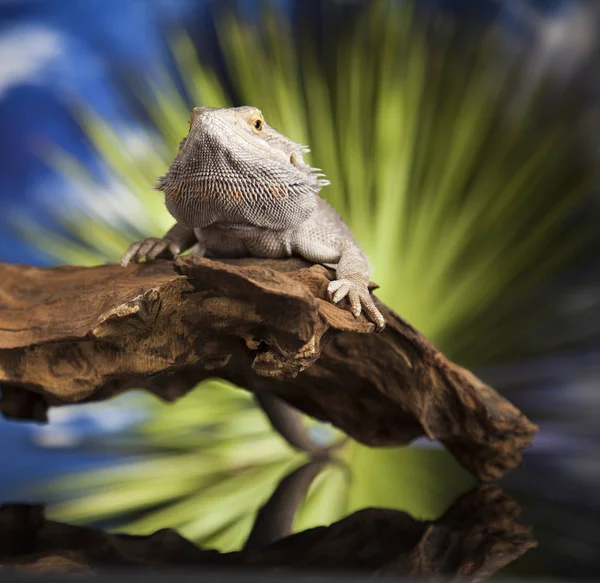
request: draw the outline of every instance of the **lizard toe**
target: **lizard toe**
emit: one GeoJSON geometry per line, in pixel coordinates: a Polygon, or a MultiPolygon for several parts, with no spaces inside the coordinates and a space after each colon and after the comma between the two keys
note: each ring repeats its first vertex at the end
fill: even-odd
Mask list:
{"type": "Polygon", "coordinates": [[[155,238],[146,238],[131,245],[121,259],[121,265],[125,267],[131,262],[138,263],[145,260],[152,261],[163,255],[175,257],[180,251],[179,247],[174,243],[167,240],[155,238]]]}
{"type": "Polygon", "coordinates": [[[339,303],[343,298],[347,296],[350,290],[349,286],[347,285],[343,285],[336,291],[332,296],[331,301],[335,304],[339,303]]]}
{"type": "Polygon", "coordinates": [[[379,310],[376,306],[371,296],[370,295],[362,300],[363,307],[366,314],[369,318],[376,325],[378,332],[382,331],[385,327],[385,320],[383,316],[379,310]]]}
{"type": "Polygon", "coordinates": [[[153,261],[159,258],[159,257],[172,258],[176,257],[179,254],[180,250],[179,246],[172,242],[164,239],[160,239],[162,240],[158,240],[148,252],[146,256],[146,261],[153,261]]]}
{"type": "Polygon", "coordinates": [[[149,255],[156,245],[162,243],[162,240],[154,238],[149,238],[144,240],[139,248],[135,258],[139,261],[137,262],[147,259],[149,255]]]}
{"type": "Polygon", "coordinates": [[[164,241],[159,241],[154,244],[148,251],[145,258],[148,261],[154,261],[162,254],[166,251],[168,247],[168,243],[164,241]]]}
{"type": "Polygon", "coordinates": [[[362,311],[361,298],[360,294],[356,290],[351,290],[348,295],[351,307],[351,311],[355,318],[359,317],[362,311]]]}
{"type": "Polygon", "coordinates": [[[344,285],[344,281],[342,280],[335,280],[331,282],[330,282],[327,289],[328,293],[331,295],[335,293],[338,290],[344,285]]]}
{"type": "Polygon", "coordinates": [[[181,252],[181,250],[180,246],[173,242],[170,242],[168,246],[168,250],[172,257],[172,258],[176,258],[181,252]]]}
{"type": "Polygon", "coordinates": [[[125,268],[131,261],[135,262],[138,251],[143,241],[139,241],[130,245],[129,247],[121,259],[120,264],[125,268]]]}

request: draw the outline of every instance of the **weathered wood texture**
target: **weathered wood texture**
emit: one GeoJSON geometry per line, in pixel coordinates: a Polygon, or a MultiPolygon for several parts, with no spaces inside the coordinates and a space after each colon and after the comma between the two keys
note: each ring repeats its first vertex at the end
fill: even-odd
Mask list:
{"type": "Polygon", "coordinates": [[[172,530],[161,530],[150,536],[131,536],[108,533],[90,528],[46,521],[42,507],[23,505],[0,506],[0,573],[10,570],[40,574],[73,572],[88,573],[117,568],[158,569],[194,569],[202,581],[202,568],[243,569],[244,574],[259,569],[266,575],[284,571],[343,572],[369,574],[373,580],[395,576],[408,576],[430,580],[482,581],[535,546],[530,527],[522,522],[521,507],[496,487],[484,486],[464,496],[438,521],[421,522],[402,512],[389,509],[365,509],[327,527],[319,527],[286,537],[260,548],[225,554],[198,548],[172,530]]]}
{"type": "Polygon", "coordinates": [[[530,444],[537,429],[521,412],[468,371],[447,360],[426,338],[383,304],[378,303],[388,323],[383,333],[374,333],[372,323],[326,301],[326,288],[333,274],[322,266],[311,266],[299,260],[241,260],[217,261],[187,256],[174,263],[166,261],[123,268],[113,265],[90,268],[68,266],[46,269],[0,263],[0,382],[2,386],[1,409],[6,417],[45,420],[47,407],[77,402],[103,400],[130,389],[144,388],[169,401],[179,398],[207,377],[222,377],[252,392],[269,391],[311,416],[332,423],[358,441],[371,446],[393,446],[408,443],[423,435],[442,442],[466,468],[482,480],[496,479],[521,462],[521,450],[530,444]]]}

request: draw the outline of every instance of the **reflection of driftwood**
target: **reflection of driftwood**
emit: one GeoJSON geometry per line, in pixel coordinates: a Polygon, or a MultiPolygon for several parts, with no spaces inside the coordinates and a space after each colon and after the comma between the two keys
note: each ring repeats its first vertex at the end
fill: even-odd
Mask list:
{"type": "Polygon", "coordinates": [[[456,458],[482,480],[495,479],[520,463],[522,449],[530,444],[537,427],[492,389],[464,369],[448,361],[424,336],[379,302],[388,324],[382,334],[372,333],[373,327],[363,316],[359,319],[326,301],[326,288],[333,274],[322,266],[310,266],[299,260],[243,260],[217,261],[185,256],[175,263],[163,261],[148,265],[121,266],[37,268],[0,263],[0,382],[3,388],[1,406],[6,417],[45,419],[47,406],[107,398],[133,388],[144,388],[168,400],[178,399],[204,378],[219,376],[256,393],[266,390],[313,417],[330,422],[357,440],[371,446],[403,445],[423,435],[443,442],[456,458]]]}
{"type": "Polygon", "coordinates": [[[289,536],[265,547],[228,554],[201,550],[171,530],[162,530],[149,537],[114,535],[93,529],[46,521],[41,506],[12,505],[0,508],[0,566],[37,572],[95,571],[107,568],[130,566],[155,569],[190,567],[260,569],[272,570],[355,571],[371,574],[374,578],[396,575],[404,576],[455,577],[463,580],[480,581],[520,556],[536,544],[528,527],[521,522],[519,505],[494,486],[485,486],[464,496],[440,519],[434,522],[419,522],[402,512],[384,509],[365,509],[328,527],[320,527],[289,536]]]}

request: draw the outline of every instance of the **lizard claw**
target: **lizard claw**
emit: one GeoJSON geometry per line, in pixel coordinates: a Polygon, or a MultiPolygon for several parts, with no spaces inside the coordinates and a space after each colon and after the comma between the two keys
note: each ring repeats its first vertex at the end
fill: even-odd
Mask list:
{"type": "Polygon", "coordinates": [[[154,261],[160,257],[167,258],[175,258],[181,251],[180,247],[175,243],[163,238],[146,238],[131,245],[123,256],[120,263],[123,267],[127,266],[130,262],[138,263],[143,260],[150,261],[154,261]]]}
{"type": "Polygon", "coordinates": [[[350,279],[339,279],[331,282],[327,289],[332,303],[337,304],[345,297],[349,299],[352,314],[358,319],[363,309],[370,320],[375,323],[378,331],[382,331],[385,326],[385,321],[382,314],[377,308],[369,291],[367,286],[350,279]]]}

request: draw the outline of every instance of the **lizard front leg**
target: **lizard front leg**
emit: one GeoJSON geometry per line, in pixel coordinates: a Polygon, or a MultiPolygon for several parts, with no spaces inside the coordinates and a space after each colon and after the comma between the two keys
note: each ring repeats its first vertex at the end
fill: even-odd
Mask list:
{"type": "Polygon", "coordinates": [[[370,268],[366,258],[358,246],[351,242],[346,241],[340,245],[340,256],[336,271],[337,279],[328,284],[328,291],[331,300],[335,305],[344,298],[348,297],[354,317],[359,317],[363,309],[369,319],[375,323],[379,331],[383,330],[385,323],[383,316],[376,306],[368,288],[370,268]]]}
{"type": "Polygon", "coordinates": [[[337,223],[333,225],[327,224],[322,225],[315,221],[302,226],[292,236],[292,251],[310,261],[323,264],[336,264],[336,279],[329,284],[328,291],[331,300],[335,305],[345,297],[348,297],[353,315],[358,318],[363,310],[370,320],[375,323],[380,332],[385,326],[385,320],[375,304],[368,288],[370,271],[370,267],[366,256],[347,230],[337,223]]]}
{"type": "Polygon", "coordinates": [[[149,261],[153,261],[159,258],[174,258],[182,252],[190,248],[198,241],[193,229],[192,229],[177,223],[161,238],[147,238],[132,244],[123,256],[121,260],[121,265],[125,267],[131,262],[137,263],[143,260],[149,261]]]}

